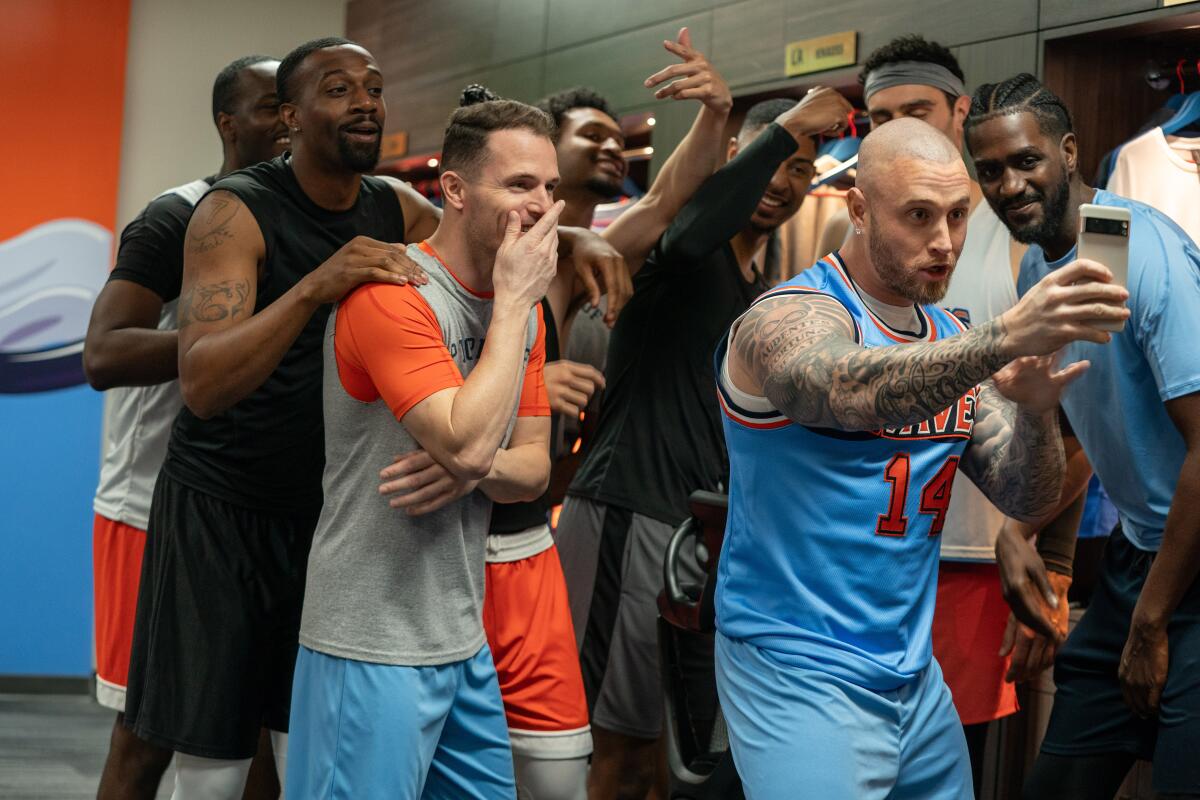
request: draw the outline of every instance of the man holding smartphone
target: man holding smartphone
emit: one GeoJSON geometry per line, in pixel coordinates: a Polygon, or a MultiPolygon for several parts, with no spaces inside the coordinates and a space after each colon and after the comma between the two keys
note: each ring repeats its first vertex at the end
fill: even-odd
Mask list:
{"type": "Polygon", "coordinates": [[[1136,758],[1154,760],[1154,790],[1173,796],[1200,796],[1200,761],[1193,756],[1200,733],[1200,512],[1200,354],[1194,343],[1200,314],[1200,252],[1187,234],[1162,214],[1146,205],[1086,186],[1079,173],[1077,144],[1067,107],[1031,75],[1022,74],[1003,82],[978,87],[966,125],[967,141],[984,195],[1017,240],[1031,245],[1020,270],[1019,291],[1023,293],[1044,276],[1076,260],[1083,203],[1129,210],[1127,264],[1105,264],[1129,289],[1130,318],[1108,345],[1076,342],[1063,349],[1063,362],[1091,361],[1091,368],[1063,396],[1062,406],[1091,463],[1119,511],[1121,522],[1109,541],[1092,605],[1057,656],[1055,676],[1057,692],[1047,734],[1025,791],[1025,797],[1112,797],[1136,758]]]}

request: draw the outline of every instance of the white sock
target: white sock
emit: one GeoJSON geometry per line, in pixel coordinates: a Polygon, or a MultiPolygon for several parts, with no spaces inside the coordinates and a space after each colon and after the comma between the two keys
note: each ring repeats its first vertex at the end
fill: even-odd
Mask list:
{"type": "Polygon", "coordinates": [[[286,794],[286,786],[288,733],[272,730],[270,734],[275,764],[279,783],[281,788],[279,800],[285,800],[286,794]]]}
{"type": "Polygon", "coordinates": [[[587,800],[586,786],[588,763],[587,756],[569,759],[544,759],[514,754],[514,766],[518,800],[587,800]]]}
{"type": "Polygon", "coordinates": [[[252,759],[236,760],[210,759],[176,752],[175,757],[176,773],[175,788],[170,800],[240,800],[243,794],[252,759]]]}

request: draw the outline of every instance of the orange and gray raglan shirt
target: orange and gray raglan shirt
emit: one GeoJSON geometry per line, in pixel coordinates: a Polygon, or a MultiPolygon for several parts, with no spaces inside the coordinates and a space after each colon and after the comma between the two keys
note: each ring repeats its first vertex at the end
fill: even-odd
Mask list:
{"type": "MultiPolygon", "coordinates": [[[[431,281],[423,287],[365,284],[344,298],[330,317],[325,337],[323,390],[326,462],[323,479],[324,503],[309,558],[300,641],[307,648],[334,656],[377,663],[412,666],[445,664],[472,657],[486,642],[482,621],[485,551],[491,501],[478,490],[430,514],[412,518],[379,493],[380,471],[399,455],[421,447],[401,422],[410,409],[437,392],[462,385],[481,356],[492,313],[492,293],[477,292],[460,281],[427,243],[408,246],[407,254],[424,268],[431,281]]],[[[544,380],[544,326],[539,305],[530,310],[525,335],[524,382],[516,405],[495,410],[510,417],[505,446],[518,416],[549,416],[550,410],[544,380]]]]}

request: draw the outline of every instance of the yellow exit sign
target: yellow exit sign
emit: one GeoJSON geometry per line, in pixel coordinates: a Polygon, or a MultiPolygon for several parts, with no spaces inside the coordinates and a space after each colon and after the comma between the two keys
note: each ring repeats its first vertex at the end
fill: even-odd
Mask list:
{"type": "Polygon", "coordinates": [[[845,66],[854,65],[857,61],[857,31],[846,31],[830,35],[788,43],[785,52],[786,75],[789,77],[823,71],[845,66]]]}
{"type": "Polygon", "coordinates": [[[398,158],[406,154],[408,145],[408,136],[406,131],[399,131],[383,137],[381,144],[381,160],[385,161],[398,158]]]}

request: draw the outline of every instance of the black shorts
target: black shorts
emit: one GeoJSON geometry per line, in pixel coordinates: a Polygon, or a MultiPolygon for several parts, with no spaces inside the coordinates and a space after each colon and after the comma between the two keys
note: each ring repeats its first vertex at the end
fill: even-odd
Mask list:
{"type": "Polygon", "coordinates": [[[287,732],[307,561],[317,513],[294,516],[263,513],[228,503],[187,487],[160,473],[152,500],[134,629],[125,721],[137,736],[156,745],[197,756],[220,759],[245,759],[255,755],[260,727],[287,732]]]}
{"type": "Polygon", "coordinates": [[[1118,667],[1130,627],[1132,613],[1155,555],[1134,547],[1117,527],[1108,542],[1093,600],[1056,659],[1054,677],[1057,688],[1049,725],[1042,747],[1043,752],[1064,757],[1118,752],[1153,761],[1154,789],[1161,793],[1200,793],[1200,760],[1197,756],[1200,739],[1200,580],[1192,586],[1171,618],[1168,628],[1169,652],[1168,674],[1157,719],[1144,720],[1136,716],[1124,703],[1118,679],[1118,667]]]}

